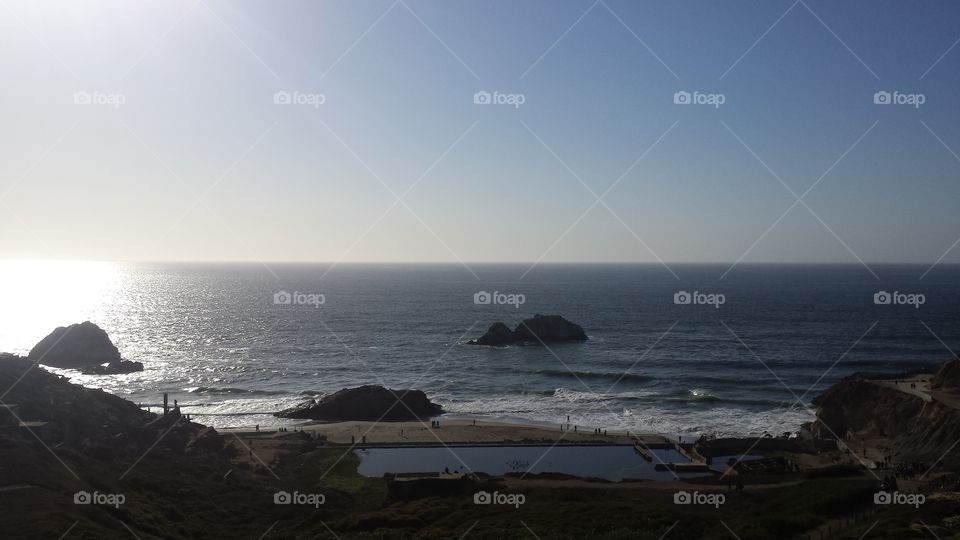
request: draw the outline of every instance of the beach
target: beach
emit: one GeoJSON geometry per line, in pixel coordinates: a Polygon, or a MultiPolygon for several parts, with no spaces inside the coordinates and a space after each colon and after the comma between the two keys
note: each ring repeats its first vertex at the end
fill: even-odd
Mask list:
{"type": "MultiPolygon", "coordinates": [[[[637,438],[649,445],[669,444],[667,437],[655,434],[629,434],[608,430],[606,435],[594,433],[591,427],[578,427],[576,431],[572,428],[561,430],[560,423],[553,429],[537,425],[466,419],[440,419],[438,427],[431,427],[431,422],[427,420],[419,422],[368,422],[350,421],[304,425],[295,429],[325,438],[328,443],[341,444],[361,443],[365,440],[365,444],[427,445],[450,444],[553,444],[633,444],[637,438]]],[[[247,430],[224,430],[249,435],[257,435],[247,430]]]]}

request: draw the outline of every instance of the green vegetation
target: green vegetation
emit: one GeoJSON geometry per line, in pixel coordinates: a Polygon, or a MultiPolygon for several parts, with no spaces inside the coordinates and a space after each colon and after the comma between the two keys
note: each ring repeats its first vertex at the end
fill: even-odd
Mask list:
{"type": "Polygon", "coordinates": [[[385,479],[362,477],[355,471],[360,458],[342,448],[322,448],[283,459],[277,472],[285,477],[297,476],[304,487],[321,486],[332,493],[326,506],[319,510],[303,508],[301,519],[281,522],[266,538],[335,538],[326,529],[326,525],[342,539],[399,539],[459,537],[468,531],[471,539],[532,538],[531,531],[544,540],[561,540],[586,537],[613,540],[630,538],[657,539],[670,530],[669,538],[731,538],[731,530],[742,540],[795,536],[839,516],[848,516],[870,506],[875,488],[874,479],[841,467],[832,468],[823,476],[731,494],[720,488],[713,491],[725,493],[726,502],[718,508],[705,505],[674,505],[674,490],[662,486],[560,483],[549,481],[466,481],[449,495],[403,499],[391,496],[385,479]],[[480,491],[523,494],[526,501],[520,506],[474,504],[473,493],[480,491]]]}

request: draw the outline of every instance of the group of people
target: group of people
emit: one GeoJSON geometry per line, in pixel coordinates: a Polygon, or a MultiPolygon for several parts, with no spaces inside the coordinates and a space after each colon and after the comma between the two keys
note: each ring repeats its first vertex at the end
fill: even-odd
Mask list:
{"type": "Polygon", "coordinates": [[[880,484],[880,491],[889,492],[897,492],[898,488],[897,481],[895,476],[891,474],[884,477],[880,484]]]}
{"type": "MultiPolygon", "coordinates": [[[[288,432],[289,430],[288,428],[284,427],[278,427],[277,430],[279,432],[288,432]]],[[[258,423],[256,426],[255,424],[255,432],[260,432],[260,427],[258,423]]],[[[298,431],[296,427],[294,427],[294,432],[298,431]]],[[[302,426],[299,431],[303,431],[302,426]]]]}
{"type": "MultiPolygon", "coordinates": [[[[578,425],[570,425],[570,416],[568,415],[566,424],[560,423],[560,431],[569,430],[572,428],[573,432],[578,432],[578,425]]],[[[607,436],[607,430],[600,428],[594,428],[593,433],[595,435],[600,435],[607,436]]],[[[628,437],[630,432],[627,432],[628,437]]]]}

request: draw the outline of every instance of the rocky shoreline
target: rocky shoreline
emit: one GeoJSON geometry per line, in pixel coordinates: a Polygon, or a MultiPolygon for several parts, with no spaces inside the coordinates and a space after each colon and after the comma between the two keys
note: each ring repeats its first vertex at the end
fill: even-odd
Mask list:
{"type": "MultiPolygon", "coordinates": [[[[0,403],[0,500],[11,518],[0,520],[0,538],[50,538],[72,531],[77,537],[106,538],[134,534],[141,539],[323,536],[336,529],[338,538],[443,538],[464,535],[471,523],[492,519],[483,506],[467,504],[478,491],[522,492],[532,502],[524,510],[524,523],[548,532],[567,517],[602,511],[622,534],[646,527],[661,536],[676,522],[684,536],[700,537],[716,518],[670,502],[679,489],[738,498],[722,515],[743,540],[791,536],[826,525],[838,516],[871,510],[879,476],[899,463],[928,464],[930,469],[911,468],[899,481],[902,490],[926,494],[931,503],[921,509],[925,522],[942,537],[960,532],[950,519],[960,513],[960,480],[954,472],[960,464],[951,451],[960,435],[960,360],[953,359],[935,367],[895,374],[860,373],[844,378],[814,399],[818,419],[797,434],[731,439],[703,437],[695,441],[672,441],[664,437],[596,433],[462,420],[426,427],[425,420],[443,412],[423,391],[366,386],[346,389],[277,414],[286,418],[313,419],[318,423],[287,430],[218,431],[190,420],[175,408],[157,415],[112,394],[79,386],[38,366],[35,358],[0,355],[0,387],[9,388],[0,403]],[[671,481],[600,482],[559,474],[419,478],[360,478],[353,449],[360,443],[385,446],[526,444],[637,445],[638,460],[653,448],[672,449],[723,472],[671,481]],[[316,507],[276,503],[285,493],[313,494],[316,507]],[[770,521],[769,500],[791,510],[781,521],[770,521]],[[113,497],[114,505],[82,502],[83,496],[113,497]],[[831,508],[809,504],[811,489],[831,508]],[[942,497],[942,493],[957,493],[957,500],[942,497]],[[642,515],[645,525],[630,520],[642,515]],[[757,511],[768,517],[757,523],[757,511]]],[[[600,528],[577,519],[563,525],[577,537],[603,537],[600,528]]],[[[524,533],[510,522],[476,538],[511,538],[524,533]]],[[[917,508],[890,508],[885,520],[914,520],[917,508]]],[[[870,523],[848,525],[858,538],[870,523]]]]}

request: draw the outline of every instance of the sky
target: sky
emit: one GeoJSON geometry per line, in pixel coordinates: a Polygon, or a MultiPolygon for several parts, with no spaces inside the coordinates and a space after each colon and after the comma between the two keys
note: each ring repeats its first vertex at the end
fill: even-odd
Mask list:
{"type": "Polygon", "coordinates": [[[0,149],[0,259],[46,258],[139,261],[682,262],[960,262],[960,106],[959,5],[954,2],[802,1],[671,2],[597,1],[277,1],[172,0],[147,2],[0,0],[0,149]]]}

